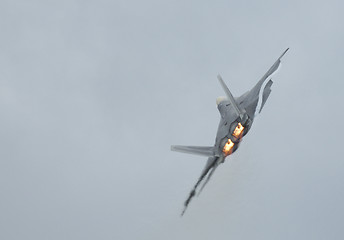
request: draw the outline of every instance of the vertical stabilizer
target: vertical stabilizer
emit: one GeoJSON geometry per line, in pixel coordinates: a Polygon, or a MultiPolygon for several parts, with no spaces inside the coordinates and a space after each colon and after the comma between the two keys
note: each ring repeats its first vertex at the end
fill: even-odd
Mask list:
{"type": "Polygon", "coordinates": [[[228,99],[233,107],[239,118],[240,117],[242,120],[243,116],[243,115],[238,106],[233,96],[227,86],[224,82],[221,76],[219,74],[217,77],[220,83],[226,94],[228,99]]]}

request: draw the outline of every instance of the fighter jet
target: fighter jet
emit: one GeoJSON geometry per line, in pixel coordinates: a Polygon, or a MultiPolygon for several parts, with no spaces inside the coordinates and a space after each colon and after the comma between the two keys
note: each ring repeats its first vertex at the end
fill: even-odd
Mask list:
{"type": "Polygon", "coordinates": [[[289,48],[287,48],[271,67],[251,90],[246,92],[238,97],[234,97],[219,74],[217,77],[227,97],[219,97],[216,99],[217,107],[220,113],[221,117],[217,132],[214,146],[188,146],[172,145],[170,150],[186,153],[199,155],[208,157],[206,164],[198,180],[192,189],[184,204],[184,208],[181,214],[183,216],[191,200],[196,194],[200,194],[204,187],[208,182],[218,166],[225,161],[226,157],[235,152],[238,148],[243,137],[247,134],[251,127],[255,116],[261,112],[271,92],[271,87],[273,83],[271,79],[272,74],[279,68],[282,58],[289,48]]]}

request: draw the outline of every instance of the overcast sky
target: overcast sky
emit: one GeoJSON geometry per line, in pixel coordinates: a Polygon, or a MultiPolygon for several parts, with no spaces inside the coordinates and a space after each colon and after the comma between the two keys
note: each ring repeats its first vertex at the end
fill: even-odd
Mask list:
{"type": "Polygon", "coordinates": [[[0,239],[150,239],[343,239],[344,202],[343,119],[344,57],[344,4],[340,1],[182,1],[90,1],[17,1],[1,0],[0,8],[0,239]],[[184,200],[203,169],[207,158],[170,152],[170,144],[213,145],[220,115],[216,109],[215,98],[224,94],[215,76],[220,73],[235,96],[239,96],[254,85],[288,46],[289,51],[282,60],[282,66],[273,78],[272,92],[264,108],[238,150],[220,166],[200,197],[194,199],[184,217],[180,218],[184,200]]]}

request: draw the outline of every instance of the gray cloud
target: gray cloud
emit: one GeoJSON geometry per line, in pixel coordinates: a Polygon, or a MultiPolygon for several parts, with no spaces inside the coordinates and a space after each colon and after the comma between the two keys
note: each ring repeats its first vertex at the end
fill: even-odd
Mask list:
{"type": "Polygon", "coordinates": [[[4,1],[0,3],[0,124],[0,141],[2,148],[0,152],[0,239],[229,239],[342,239],[343,193],[342,128],[339,124],[343,116],[343,68],[341,59],[343,55],[342,1],[323,2],[275,1],[237,3],[229,1],[217,1],[213,3],[194,1],[103,1],[4,1]],[[182,220],[179,215],[186,196],[203,167],[206,159],[169,152],[170,144],[212,145],[214,141],[219,115],[215,106],[216,97],[224,94],[215,78],[220,73],[236,96],[253,86],[286,47],[291,48],[283,60],[281,70],[275,75],[272,93],[263,111],[238,151],[223,164],[200,197],[194,200],[182,220]]]}

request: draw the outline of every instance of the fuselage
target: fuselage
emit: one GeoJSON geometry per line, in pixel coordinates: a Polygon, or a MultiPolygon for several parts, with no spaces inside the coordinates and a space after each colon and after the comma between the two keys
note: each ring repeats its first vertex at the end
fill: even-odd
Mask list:
{"type": "Polygon", "coordinates": [[[238,117],[233,107],[229,101],[225,100],[218,102],[218,109],[220,113],[221,117],[216,137],[215,144],[215,154],[218,156],[223,156],[224,158],[233,153],[237,150],[240,144],[242,137],[246,135],[250,128],[252,124],[253,120],[245,112],[244,115],[243,121],[242,118],[238,117]]]}
{"type": "Polygon", "coordinates": [[[281,58],[288,50],[287,48],[283,53],[257,83],[253,88],[240,96],[235,98],[232,94],[220,75],[217,77],[227,97],[220,97],[216,99],[217,106],[221,116],[217,132],[214,146],[188,146],[172,145],[170,150],[200,155],[209,157],[201,174],[196,183],[190,192],[189,195],[184,204],[183,215],[191,200],[195,195],[199,189],[198,194],[200,193],[211,177],[218,166],[224,162],[225,158],[237,150],[243,137],[247,134],[251,127],[255,116],[260,113],[271,91],[271,86],[273,83],[271,79],[272,74],[279,68],[281,58]],[[201,189],[198,188],[202,182],[201,189]]]}

